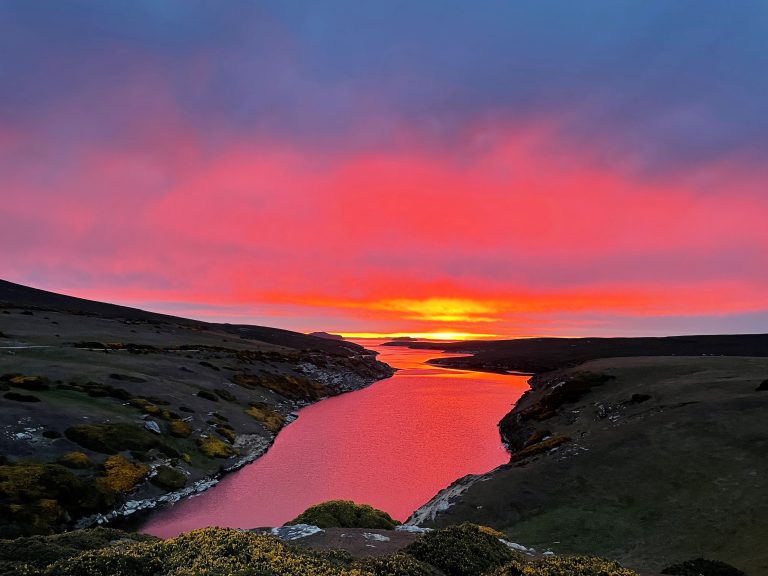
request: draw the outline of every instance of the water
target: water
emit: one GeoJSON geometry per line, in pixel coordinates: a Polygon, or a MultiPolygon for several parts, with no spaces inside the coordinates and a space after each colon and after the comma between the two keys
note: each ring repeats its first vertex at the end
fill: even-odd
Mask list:
{"type": "Polygon", "coordinates": [[[349,499],[387,511],[396,519],[405,520],[409,514],[457,478],[472,473],[482,473],[508,461],[496,425],[526,389],[526,377],[444,369],[423,364],[440,353],[365,344],[380,352],[380,359],[401,370],[392,377],[355,392],[324,400],[301,410],[299,418],[280,432],[272,448],[259,460],[226,477],[213,489],[154,514],[141,530],[164,538],[194,529],[211,525],[242,528],[282,525],[313,504],[330,499],[349,499]]]}

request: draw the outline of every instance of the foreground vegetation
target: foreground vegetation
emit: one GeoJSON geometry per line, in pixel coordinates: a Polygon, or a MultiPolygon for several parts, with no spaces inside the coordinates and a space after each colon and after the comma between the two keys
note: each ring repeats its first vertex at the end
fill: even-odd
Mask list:
{"type": "Polygon", "coordinates": [[[152,537],[101,528],[48,537],[34,537],[0,542],[0,576],[100,576],[108,574],[112,576],[408,576],[585,576],[637,576],[632,571],[601,559],[584,557],[550,558],[532,561],[512,550],[487,529],[468,523],[424,535],[400,552],[383,557],[356,559],[346,552],[337,550],[318,552],[287,544],[268,534],[218,528],[201,529],[164,541],[152,537]]]}

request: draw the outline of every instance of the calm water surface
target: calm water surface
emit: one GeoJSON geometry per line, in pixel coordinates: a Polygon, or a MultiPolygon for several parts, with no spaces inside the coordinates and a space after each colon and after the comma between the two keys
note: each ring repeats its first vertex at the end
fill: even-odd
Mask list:
{"type": "Polygon", "coordinates": [[[363,345],[380,352],[379,358],[400,370],[394,376],[362,390],[321,401],[300,411],[300,417],[281,431],[271,449],[257,461],[224,478],[217,486],[198,496],[183,501],[152,516],[141,530],[164,538],[210,525],[244,528],[282,525],[311,505],[329,499],[349,499],[383,509],[401,521],[441,489],[465,474],[485,472],[509,460],[501,443],[496,424],[527,388],[525,376],[511,376],[435,368],[423,363],[439,353],[373,345],[368,340],[363,345]]]}

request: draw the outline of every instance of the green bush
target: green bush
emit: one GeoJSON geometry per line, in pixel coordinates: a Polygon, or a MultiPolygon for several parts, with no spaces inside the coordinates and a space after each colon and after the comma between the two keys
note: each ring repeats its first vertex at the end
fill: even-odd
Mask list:
{"type": "Polygon", "coordinates": [[[523,556],[512,551],[496,537],[488,533],[475,524],[465,523],[425,534],[402,550],[421,561],[432,565],[453,576],[476,576],[516,559],[521,560],[523,556]]]}
{"type": "Polygon", "coordinates": [[[186,475],[180,471],[168,466],[160,466],[156,469],[156,473],[150,480],[153,484],[167,491],[172,491],[181,489],[186,485],[187,479],[186,475]]]}
{"type": "Polygon", "coordinates": [[[157,436],[137,425],[121,423],[113,423],[109,424],[87,424],[74,426],[65,430],[65,437],[85,448],[106,454],[114,454],[127,450],[146,451],[155,448],[163,452],[170,457],[178,457],[178,452],[163,443],[157,436]]]}
{"type": "Polygon", "coordinates": [[[310,507],[297,517],[285,525],[304,524],[309,524],[324,528],[340,527],[348,528],[392,529],[399,523],[391,518],[387,513],[364,504],[359,504],[346,500],[331,500],[310,507]]]}
{"type": "Polygon", "coordinates": [[[104,464],[104,476],[97,479],[97,485],[106,493],[110,495],[119,495],[127,493],[134,489],[148,474],[149,469],[146,465],[132,461],[120,455],[115,455],[108,457],[104,464]]]}

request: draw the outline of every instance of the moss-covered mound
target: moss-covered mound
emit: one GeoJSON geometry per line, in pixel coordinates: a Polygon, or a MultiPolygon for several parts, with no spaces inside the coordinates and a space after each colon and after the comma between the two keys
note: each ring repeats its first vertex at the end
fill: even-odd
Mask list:
{"type": "Polygon", "coordinates": [[[455,576],[477,576],[513,560],[523,561],[522,556],[511,550],[494,535],[474,524],[465,523],[426,534],[405,548],[404,551],[419,560],[437,567],[445,573],[455,576]]]}
{"type": "Polygon", "coordinates": [[[162,465],[156,469],[156,474],[151,478],[151,482],[155,485],[167,491],[174,491],[183,488],[187,482],[187,477],[183,472],[171,467],[162,465]]]}
{"type": "Polygon", "coordinates": [[[605,560],[601,558],[584,556],[554,556],[533,562],[527,562],[521,559],[515,560],[492,572],[487,576],[638,576],[634,571],[624,568],[617,563],[605,560]]]}
{"type": "Polygon", "coordinates": [[[105,454],[114,454],[126,450],[147,450],[156,448],[167,451],[166,447],[151,433],[139,426],[121,423],[86,424],[69,427],[65,432],[67,438],[85,448],[105,454]]]}
{"type": "Polygon", "coordinates": [[[346,500],[331,500],[310,507],[296,518],[285,524],[287,525],[302,524],[309,524],[324,528],[332,528],[336,527],[347,528],[392,529],[400,523],[393,519],[385,512],[363,504],[359,504],[346,500]]]}

